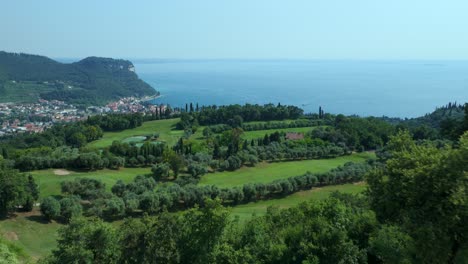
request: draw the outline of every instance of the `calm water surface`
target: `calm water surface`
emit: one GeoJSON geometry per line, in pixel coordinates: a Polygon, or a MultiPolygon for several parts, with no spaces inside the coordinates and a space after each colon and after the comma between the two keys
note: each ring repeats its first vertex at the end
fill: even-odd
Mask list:
{"type": "Polygon", "coordinates": [[[464,102],[468,101],[468,61],[228,61],[172,61],[145,63],[134,63],[139,76],[163,94],[155,103],[165,103],[175,106],[184,106],[188,102],[197,102],[201,105],[221,104],[270,103],[294,104],[301,107],[307,112],[317,112],[320,105],[325,111],[333,113],[356,114],[364,116],[374,116],[413,117],[422,115],[431,111],[437,106],[444,105],[451,101],[464,102]]]}

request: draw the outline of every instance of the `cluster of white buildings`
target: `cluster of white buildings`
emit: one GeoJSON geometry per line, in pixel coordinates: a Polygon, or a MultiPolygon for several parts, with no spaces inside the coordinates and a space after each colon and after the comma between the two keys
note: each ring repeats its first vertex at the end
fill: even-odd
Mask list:
{"type": "Polygon", "coordinates": [[[0,136],[27,132],[34,133],[42,132],[55,123],[63,123],[84,120],[90,115],[109,113],[141,113],[150,114],[163,112],[167,109],[165,105],[159,105],[145,104],[143,99],[133,97],[127,97],[110,103],[105,106],[92,106],[85,108],[78,108],[73,105],[61,101],[53,100],[49,101],[41,99],[34,103],[0,103],[0,136]]]}

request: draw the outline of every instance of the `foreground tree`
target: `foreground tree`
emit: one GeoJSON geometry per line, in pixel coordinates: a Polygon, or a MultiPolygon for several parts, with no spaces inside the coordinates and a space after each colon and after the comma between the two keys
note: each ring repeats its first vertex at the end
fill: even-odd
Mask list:
{"type": "MultiPolygon", "coordinates": [[[[8,168],[0,168],[0,215],[5,215],[9,213],[14,211],[19,208],[23,208],[25,210],[30,211],[34,202],[37,198],[39,193],[33,178],[31,177],[28,178],[25,174],[20,173],[16,170],[8,168]]],[[[2,162],[0,159],[0,163],[2,162]]]]}
{"type": "Polygon", "coordinates": [[[415,247],[418,253],[415,261],[421,263],[451,263],[456,257],[460,250],[467,242],[468,229],[466,225],[468,221],[468,131],[461,137],[458,149],[443,148],[439,149],[432,146],[417,145],[408,140],[409,136],[408,132],[400,132],[397,136],[393,137],[389,143],[390,149],[390,158],[386,163],[386,167],[373,172],[368,178],[369,187],[368,192],[372,206],[380,220],[387,223],[402,224],[402,229],[414,239],[415,247]]]}
{"type": "Polygon", "coordinates": [[[59,231],[58,247],[47,260],[46,263],[50,264],[73,263],[91,263],[112,264],[119,263],[118,260],[120,257],[120,251],[118,247],[119,243],[119,237],[114,227],[110,224],[105,223],[99,220],[94,220],[90,221],[83,219],[74,219],[71,223],[59,231]]]}

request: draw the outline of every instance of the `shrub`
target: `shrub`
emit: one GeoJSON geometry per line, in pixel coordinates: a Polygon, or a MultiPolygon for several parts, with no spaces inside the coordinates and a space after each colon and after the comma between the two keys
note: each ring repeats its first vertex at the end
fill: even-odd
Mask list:
{"type": "Polygon", "coordinates": [[[53,197],[51,196],[50,196],[45,198],[42,202],[40,206],[41,213],[49,220],[56,219],[60,216],[61,212],[61,205],[59,201],[53,197]]]}

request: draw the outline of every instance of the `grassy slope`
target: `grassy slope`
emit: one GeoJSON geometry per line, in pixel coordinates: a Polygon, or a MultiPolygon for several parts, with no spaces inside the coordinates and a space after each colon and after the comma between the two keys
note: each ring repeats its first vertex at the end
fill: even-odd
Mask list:
{"type": "Polygon", "coordinates": [[[357,162],[361,162],[368,158],[373,157],[374,153],[360,153],[341,157],[333,159],[310,160],[270,163],[261,163],[254,167],[245,167],[232,172],[218,172],[205,175],[201,180],[200,184],[209,185],[216,185],[222,187],[229,187],[242,185],[246,183],[264,183],[279,179],[301,175],[308,171],[317,173],[320,172],[324,172],[350,161],[357,162]]]}
{"type": "Polygon", "coordinates": [[[292,207],[301,203],[302,202],[312,200],[321,200],[326,198],[333,192],[337,191],[345,193],[351,193],[353,194],[362,192],[366,188],[364,183],[360,183],[358,184],[347,184],[332,186],[328,186],[320,188],[314,188],[310,190],[303,191],[295,193],[283,198],[254,202],[242,205],[239,205],[233,208],[232,209],[232,216],[238,216],[242,222],[243,221],[251,217],[253,214],[258,215],[263,215],[266,211],[269,206],[277,206],[280,208],[287,208],[292,207]]]}
{"type": "Polygon", "coordinates": [[[97,171],[87,172],[78,172],[70,171],[70,174],[66,175],[57,175],[54,173],[54,169],[44,170],[35,171],[31,172],[39,186],[40,192],[40,197],[45,197],[51,195],[60,195],[60,183],[63,181],[67,181],[72,180],[78,177],[85,178],[89,178],[98,179],[105,183],[108,190],[116,183],[119,179],[125,182],[131,182],[136,175],[141,175],[151,173],[150,168],[123,168],[119,170],[112,170],[106,169],[97,171]]]}
{"type": "Polygon", "coordinates": [[[34,260],[49,254],[52,249],[56,247],[57,231],[62,224],[45,222],[36,208],[32,213],[21,213],[7,220],[0,222],[0,232],[3,236],[14,244],[24,249],[25,253],[29,255],[34,260]]]}

